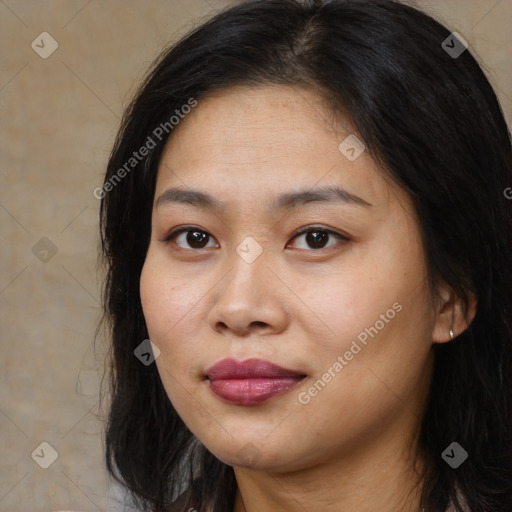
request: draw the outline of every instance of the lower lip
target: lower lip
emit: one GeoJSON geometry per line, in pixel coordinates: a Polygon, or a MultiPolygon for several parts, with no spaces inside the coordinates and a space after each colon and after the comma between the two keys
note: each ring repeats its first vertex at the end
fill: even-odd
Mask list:
{"type": "Polygon", "coordinates": [[[253,405],[262,403],[270,399],[287,391],[303,380],[304,377],[273,377],[271,378],[229,379],[220,379],[212,381],[209,380],[210,388],[214,394],[229,403],[239,405],[253,405]]]}

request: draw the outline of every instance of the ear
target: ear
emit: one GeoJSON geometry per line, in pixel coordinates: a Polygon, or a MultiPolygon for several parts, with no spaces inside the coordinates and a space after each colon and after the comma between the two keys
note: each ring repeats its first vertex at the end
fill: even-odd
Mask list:
{"type": "Polygon", "coordinates": [[[435,322],[432,334],[432,339],[433,343],[443,343],[452,341],[450,334],[450,329],[453,329],[454,339],[467,329],[475,317],[477,309],[477,298],[474,293],[467,291],[468,300],[467,313],[464,309],[464,301],[462,297],[457,296],[453,290],[446,285],[442,285],[438,291],[438,304],[436,312],[435,322]]]}

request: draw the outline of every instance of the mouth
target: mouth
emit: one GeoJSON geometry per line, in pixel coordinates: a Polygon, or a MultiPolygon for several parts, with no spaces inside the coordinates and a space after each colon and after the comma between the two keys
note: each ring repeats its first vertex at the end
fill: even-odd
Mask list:
{"type": "Polygon", "coordinates": [[[267,401],[274,397],[282,394],[294,387],[308,376],[304,372],[287,369],[264,360],[254,358],[243,361],[228,358],[217,363],[206,371],[205,377],[209,383],[209,388],[216,397],[227,403],[239,405],[256,405],[267,401]]]}

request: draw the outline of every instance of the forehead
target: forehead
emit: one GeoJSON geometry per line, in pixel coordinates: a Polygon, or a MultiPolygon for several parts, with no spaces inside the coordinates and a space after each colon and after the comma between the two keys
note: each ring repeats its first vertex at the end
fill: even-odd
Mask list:
{"type": "MultiPolygon", "coordinates": [[[[197,105],[176,127],[171,134],[164,154],[171,151],[177,156],[185,156],[190,160],[201,159],[202,153],[192,150],[199,148],[218,158],[231,158],[233,163],[237,163],[236,158],[247,160],[253,155],[263,158],[273,159],[290,156],[295,152],[317,145],[319,136],[337,138],[343,135],[334,129],[332,117],[324,107],[322,99],[311,91],[297,87],[272,85],[255,87],[234,87],[210,93],[199,100],[197,105]],[[191,138],[194,142],[194,146],[190,147],[191,138]]],[[[347,136],[351,131],[347,124],[345,129],[347,136]]]]}
{"type": "Polygon", "coordinates": [[[348,122],[332,115],[319,95],[309,90],[287,86],[260,86],[256,87],[235,87],[213,93],[201,98],[195,108],[175,127],[168,140],[160,161],[155,199],[170,186],[208,190],[212,195],[243,200],[252,200],[263,195],[281,195],[288,191],[323,186],[336,185],[372,204],[389,202],[390,184],[366,151],[351,162],[339,149],[339,145],[354,132],[348,122]]]}

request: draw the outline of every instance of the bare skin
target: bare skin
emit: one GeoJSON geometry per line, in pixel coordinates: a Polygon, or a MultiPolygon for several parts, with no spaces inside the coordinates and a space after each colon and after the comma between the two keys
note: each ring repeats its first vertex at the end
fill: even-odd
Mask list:
{"type": "Polygon", "coordinates": [[[174,130],[163,153],[157,178],[151,240],[140,282],[142,303],[150,338],[162,352],[155,362],[170,401],[191,431],[218,459],[233,466],[239,487],[234,512],[293,512],[320,510],[324,512],[419,512],[419,476],[421,456],[415,469],[411,460],[417,451],[416,438],[431,376],[433,360],[432,345],[449,341],[450,327],[457,335],[466,329],[476,310],[476,301],[464,319],[461,301],[445,286],[436,290],[439,300],[435,308],[426,285],[426,263],[417,221],[409,196],[386,180],[366,151],[351,162],[337,147],[352,132],[348,123],[334,123],[315,92],[284,86],[263,86],[256,88],[234,88],[204,97],[174,130]],[[249,406],[227,404],[212,393],[204,370],[227,356],[243,360],[255,356],[308,375],[299,385],[261,404],[249,406]],[[271,201],[282,193],[337,184],[370,205],[340,201],[306,203],[287,211],[270,211],[271,201]],[[224,211],[167,201],[156,203],[170,186],[200,190],[225,203],[224,211]],[[235,250],[249,235],[260,245],[262,253],[250,264],[235,250]],[[207,233],[203,247],[190,245],[185,232],[163,241],[175,227],[207,233]],[[311,247],[311,238],[296,231],[308,225],[323,233],[324,248],[311,247]],[[358,351],[352,343],[367,329],[372,333],[358,351]],[[319,379],[326,385],[314,391],[319,379]]]}

